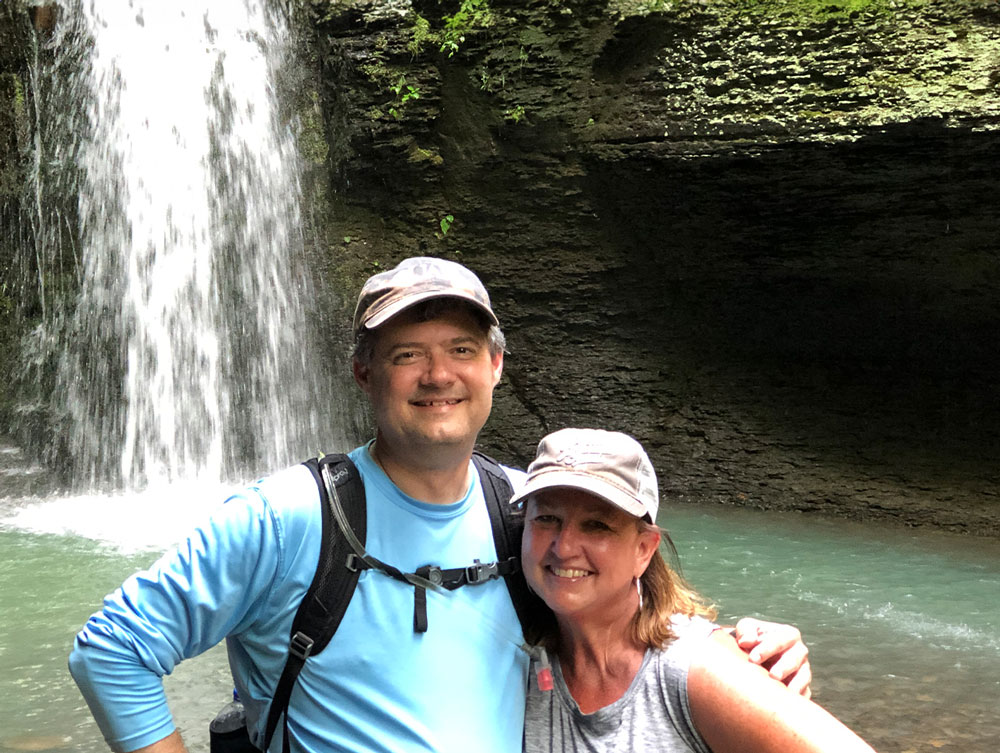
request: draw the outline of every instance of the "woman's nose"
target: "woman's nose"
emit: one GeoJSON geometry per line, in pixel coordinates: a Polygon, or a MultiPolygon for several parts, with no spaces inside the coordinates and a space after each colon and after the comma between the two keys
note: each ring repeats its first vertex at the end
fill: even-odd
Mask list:
{"type": "Polygon", "coordinates": [[[578,546],[578,538],[572,527],[566,526],[562,526],[555,537],[552,544],[553,553],[562,558],[566,558],[575,554],[578,546]]]}

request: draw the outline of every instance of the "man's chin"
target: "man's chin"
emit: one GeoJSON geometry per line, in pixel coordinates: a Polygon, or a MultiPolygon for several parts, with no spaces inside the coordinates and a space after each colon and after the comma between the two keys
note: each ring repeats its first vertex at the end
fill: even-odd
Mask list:
{"type": "Polygon", "coordinates": [[[468,411],[454,410],[449,413],[417,415],[409,427],[412,432],[424,436],[427,441],[448,443],[466,440],[474,441],[485,420],[481,422],[474,420],[474,417],[469,415],[468,411]]]}
{"type": "Polygon", "coordinates": [[[437,448],[443,450],[475,445],[476,435],[471,435],[467,432],[456,432],[441,431],[439,432],[432,432],[420,435],[414,442],[432,451],[437,448]]]}

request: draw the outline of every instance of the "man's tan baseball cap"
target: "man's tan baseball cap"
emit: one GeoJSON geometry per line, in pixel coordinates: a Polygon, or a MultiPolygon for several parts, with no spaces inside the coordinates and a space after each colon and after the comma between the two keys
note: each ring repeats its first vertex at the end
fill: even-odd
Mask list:
{"type": "Polygon", "coordinates": [[[512,503],[519,502],[545,489],[562,488],[577,489],[596,496],[635,516],[654,522],[658,511],[658,488],[654,469],[647,455],[638,441],[624,433],[593,429],[566,428],[549,434],[540,441],[535,458],[528,467],[526,485],[511,499],[512,503]]]}
{"type": "Polygon", "coordinates": [[[457,262],[431,257],[412,257],[402,261],[393,269],[374,275],[367,280],[360,293],[353,320],[353,334],[355,339],[362,329],[374,329],[409,307],[431,298],[450,297],[467,301],[483,312],[492,324],[499,325],[499,321],[492,309],[488,294],[480,279],[470,270],[457,262]]]}

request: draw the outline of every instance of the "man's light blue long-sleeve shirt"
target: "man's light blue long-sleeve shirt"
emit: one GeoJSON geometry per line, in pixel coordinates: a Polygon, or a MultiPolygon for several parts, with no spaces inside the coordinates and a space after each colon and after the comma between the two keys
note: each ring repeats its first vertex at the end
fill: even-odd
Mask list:
{"type": "MultiPolygon", "coordinates": [[[[109,744],[116,750],[132,750],[155,742],[174,731],[160,679],[184,659],[201,653],[226,638],[237,687],[247,709],[252,739],[261,741],[269,701],[286,660],[291,622],[316,570],[321,540],[321,514],[317,487],[309,470],[298,465],[264,479],[221,505],[182,545],[124,583],[78,634],[69,665],[109,744]]],[[[308,660],[292,693],[288,722],[293,751],[492,751],[512,753],[521,749],[527,666],[519,624],[503,580],[427,595],[428,632],[413,632],[413,587],[368,569],[361,574],[358,587],[336,635],[323,653],[308,660]]],[[[465,498],[451,505],[429,505],[403,495],[372,461],[366,446],[350,453],[365,483],[368,511],[367,549],[371,554],[408,572],[430,563],[449,568],[496,560],[496,554],[478,473],[465,498]]],[[[280,749],[280,728],[271,750],[280,749]]]]}

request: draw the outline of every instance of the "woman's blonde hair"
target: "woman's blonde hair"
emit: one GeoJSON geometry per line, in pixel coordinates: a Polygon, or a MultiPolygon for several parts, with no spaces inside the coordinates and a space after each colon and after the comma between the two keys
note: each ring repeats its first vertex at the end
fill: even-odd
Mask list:
{"type": "Polygon", "coordinates": [[[655,551],[647,568],[640,578],[642,593],[642,603],[631,623],[633,638],[640,644],[660,649],[675,637],[671,621],[673,615],[700,616],[715,619],[716,609],[710,604],[688,584],[680,573],[669,566],[660,551],[664,546],[670,551],[673,561],[677,561],[676,549],[667,531],[640,519],[638,523],[640,531],[655,530],[661,534],[661,548],[655,551]]]}

